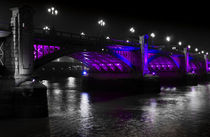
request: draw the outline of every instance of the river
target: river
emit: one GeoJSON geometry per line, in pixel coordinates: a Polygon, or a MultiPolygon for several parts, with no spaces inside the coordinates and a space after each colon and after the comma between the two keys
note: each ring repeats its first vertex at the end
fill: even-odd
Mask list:
{"type": "Polygon", "coordinates": [[[199,84],[196,86],[168,87],[161,87],[161,93],[157,94],[131,94],[129,92],[100,92],[100,90],[93,92],[86,92],[81,90],[81,86],[79,80],[74,77],[70,77],[66,79],[56,80],[43,80],[43,82],[48,88],[49,124],[50,133],[51,137],[120,137],[210,137],[210,84],[199,84]]]}
{"type": "Polygon", "coordinates": [[[47,93],[48,99],[49,118],[21,119],[0,119],[0,137],[210,137],[210,84],[199,84],[195,86],[167,87],[161,87],[161,92],[158,94],[133,94],[129,91],[124,92],[120,92],[120,86],[118,92],[112,91],[103,91],[87,92],[82,90],[79,78],[69,77],[64,79],[44,80],[41,82],[48,87],[47,93]]]}

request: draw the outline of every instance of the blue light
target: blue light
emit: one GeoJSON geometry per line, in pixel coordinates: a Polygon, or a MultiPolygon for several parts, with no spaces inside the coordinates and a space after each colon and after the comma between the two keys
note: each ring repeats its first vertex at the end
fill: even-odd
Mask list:
{"type": "Polygon", "coordinates": [[[87,75],[87,71],[84,70],[82,73],[83,76],[86,76],[87,75]]]}
{"type": "Polygon", "coordinates": [[[139,47],[135,47],[122,45],[111,45],[106,47],[112,50],[126,51],[128,51],[139,50],[140,48],[139,47]]]}

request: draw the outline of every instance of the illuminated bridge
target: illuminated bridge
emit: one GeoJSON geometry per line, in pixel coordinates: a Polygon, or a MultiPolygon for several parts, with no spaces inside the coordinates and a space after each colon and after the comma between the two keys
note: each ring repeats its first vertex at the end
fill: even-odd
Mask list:
{"type": "Polygon", "coordinates": [[[33,70],[37,69],[51,61],[64,56],[68,56],[77,60],[85,66],[83,71],[86,76],[96,76],[96,74],[124,74],[132,76],[138,76],[142,77],[147,74],[156,75],[163,77],[181,77],[189,73],[199,75],[204,75],[208,73],[209,69],[207,56],[203,57],[195,53],[191,53],[187,47],[180,50],[175,50],[163,48],[160,46],[149,45],[150,37],[147,35],[140,36],[138,42],[126,42],[121,40],[109,39],[105,39],[101,37],[95,37],[52,30],[47,32],[41,29],[33,29],[31,10],[26,8],[21,10],[27,11],[17,15],[17,9],[13,9],[13,15],[11,19],[11,33],[8,37],[1,38],[0,51],[0,64],[8,70],[14,76],[31,74],[33,70]],[[23,17],[19,18],[19,16],[23,17]]]}
{"type": "MultiPolygon", "coordinates": [[[[40,31],[40,33],[37,33],[33,45],[33,58],[35,63],[34,68],[36,69],[49,62],[50,61],[63,56],[68,56],[73,58],[83,63],[88,69],[83,71],[85,71],[90,74],[97,73],[141,73],[143,70],[143,62],[147,67],[145,71],[147,75],[148,74],[158,75],[161,77],[175,77],[182,76],[186,73],[192,73],[202,75],[209,70],[206,66],[206,60],[201,56],[197,54],[193,53],[189,53],[188,49],[184,49],[188,52],[179,51],[167,50],[168,51],[161,50],[157,47],[151,46],[146,42],[142,45],[138,43],[134,43],[115,40],[110,39],[108,40],[95,37],[82,36],[78,34],[74,34],[61,32],[54,32],[54,35],[47,34],[40,31]],[[142,49],[142,46],[144,48],[144,52],[142,56],[142,49]]],[[[143,39],[148,38],[146,34],[143,39]]]]}
{"type": "Polygon", "coordinates": [[[121,40],[111,39],[107,39],[100,37],[95,37],[53,30],[49,31],[34,28],[33,21],[33,12],[31,8],[27,7],[22,7],[20,8],[11,8],[12,15],[8,30],[2,30],[0,25],[0,77],[1,97],[0,101],[4,103],[0,107],[3,110],[0,116],[27,116],[48,116],[47,97],[47,88],[44,86],[33,76],[34,72],[46,64],[54,60],[65,56],[76,60],[82,64],[82,69],[81,74],[82,80],[82,87],[92,88],[99,87],[101,90],[110,87],[115,91],[120,90],[132,91],[132,89],[138,92],[160,92],[160,86],[161,80],[169,81],[172,79],[175,81],[184,79],[184,84],[193,81],[197,84],[199,78],[204,76],[205,79],[210,70],[207,55],[201,55],[191,52],[189,48],[185,47],[181,49],[171,47],[163,45],[151,45],[150,38],[147,34],[138,37],[138,40],[134,42],[126,42],[121,40]]]}

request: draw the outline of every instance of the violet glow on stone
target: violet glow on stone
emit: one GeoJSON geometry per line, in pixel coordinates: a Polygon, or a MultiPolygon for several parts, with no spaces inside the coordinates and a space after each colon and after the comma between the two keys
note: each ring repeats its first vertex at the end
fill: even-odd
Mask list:
{"type": "Polygon", "coordinates": [[[135,47],[120,45],[110,45],[112,46],[107,46],[108,50],[109,48],[115,56],[124,62],[129,66],[132,68],[135,66],[136,68],[140,68],[141,66],[142,65],[138,62],[142,62],[139,60],[141,59],[140,48],[141,47],[135,47]]]}
{"type": "Polygon", "coordinates": [[[164,56],[160,56],[156,58],[155,58],[148,63],[148,67],[151,73],[152,72],[167,71],[178,71],[178,68],[174,62],[168,58],[164,56]]]}
{"type": "Polygon", "coordinates": [[[33,51],[34,55],[34,60],[39,59],[48,54],[54,53],[55,51],[60,50],[60,47],[59,46],[55,46],[43,45],[39,44],[35,44],[33,45],[34,49],[34,53],[33,51]]]}
{"type": "Polygon", "coordinates": [[[93,68],[90,70],[97,72],[123,72],[123,73],[127,72],[131,72],[132,70],[129,66],[119,59],[114,56],[111,55],[106,53],[92,52],[77,52],[79,53],[74,53],[70,55],[72,57],[78,60],[88,67],[93,68]],[[90,59],[91,61],[91,62],[89,61],[90,59]]]}
{"type": "Polygon", "coordinates": [[[194,63],[192,62],[190,62],[189,65],[189,70],[190,72],[194,72],[195,73],[198,69],[194,63]]]}
{"type": "Polygon", "coordinates": [[[126,46],[122,45],[110,45],[112,46],[107,46],[108,49],[122,51],[127,51],[138,50],[141,48],[139,47],[126,46]]]}

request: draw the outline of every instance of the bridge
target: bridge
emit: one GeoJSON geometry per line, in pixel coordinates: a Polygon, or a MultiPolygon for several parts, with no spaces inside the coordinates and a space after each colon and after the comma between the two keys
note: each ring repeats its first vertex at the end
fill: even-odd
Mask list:
{"type": "Polygon", "coordinates": [[[11,22],[11,33],[7,36],[1,37],[0,52],[0,62],[1,68],[5,68],[9,74],[16,79],[23,79],[21,78],[30,76],[32,72],[47,63],[57,58],[64,56],[69,56],[81,62],[85,66],[84,69],[85,74],[89,77],[97,77],[97,75],[106,74],[124,74],[132,76],[134,74],[140,77],[143,77],[148,74],[155,75],[168,78],[173,77],[181,77],[187,74],[193,74],[201,76],[207,74],[210,70],[207,55],[203,56],[192,52],[186,47],[179,49],[172,50],[171,47],[167,47],[154,45],[150,45],[150,39],[148,35],[139,36],[139,40],[134,42],[126,42],[121,40],[111,39],[107,39],[100,37],[89,36],[53,30],[49,31],[46,31],[42,29],[33,28],[33,13],[29,8],[25,7],[23,8],[15,8],[11,9],[12,13],[11,22]]]}
{"type": "Polygon", "coordinates": [[[2,111],[0,117],[14,115],[26,117],[28,116],[45,117],[48,115],[47,110],[47,104],[46,87],[44,87],[38,82],[32,78],[33,72],[49,62],[58,58],[65,56],[73,58],[83,64],[83,73],[80,75],[85,79],[91,78],[98,79],[94,82],[94,86],[99,85],[98,80],[105,79],[110,85],[114,81],[119,80],[120,84],[113,86],[118,87],[122,86],[122,81],[129,85],[129,92],[132,87],[140,87],[139,92],[148,92],[151,87],[153,91],[158,92],[160,91],[160,86],[156,79],[157,78],[169,80],[174,79],[174,80],[186,78],[191,81],[196,77],[202,78],[207,76],[210,70],[210,64],[207,55],[201,55],[191,51],[188,47],[181,47],[173,48],[169,46],[161,45],[151,45],[150,38],[147,34],[138,37],[138,41],[129,42],[113,39],[107,39],[100,37],[89,36],[58,31],[57,30],[45,31],[34,27],[33,22],[33,11],[27,7],[23,7],[19,8],[11,8],[12,15],[11,20],[9,25],[9,29],[1,29],[1,23],[0,26],[0,85],[1,89],[0,94],[0,100],[1,102],[0,107],[2,111]],[[7,92],[11,90],[13,92],[7,92]]]}

